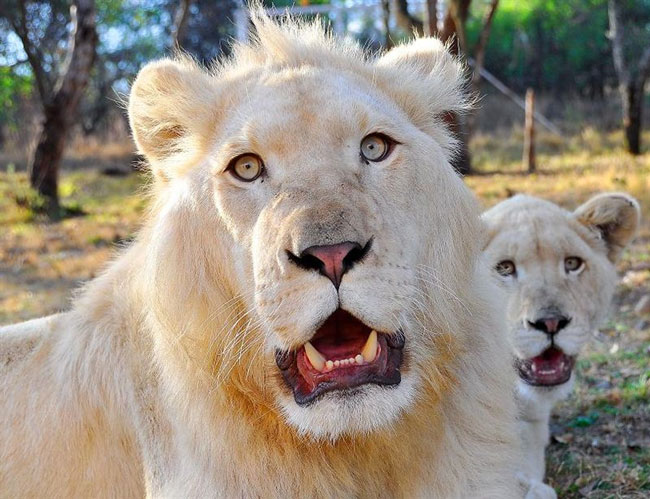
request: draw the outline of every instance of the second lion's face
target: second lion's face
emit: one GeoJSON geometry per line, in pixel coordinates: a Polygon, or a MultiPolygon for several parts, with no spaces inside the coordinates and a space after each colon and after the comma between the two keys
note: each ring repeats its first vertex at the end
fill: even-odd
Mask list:
{"type": "Polygon", "coordinates": [[[506,313],[520,378],[528,385],[546,387],[559,387],[570,382],[576,357],[607,314],[616,282],[614,260],[633,235],[638,218],[638,208],[633,199],[621,194],[611,194],[594,198],[572,213],[543,200],[522,196],[518,196],[502,203],[484,214],[484,218],[489,226],[490,238],[485,251],[496,278],[508,292],[506,313]]]}

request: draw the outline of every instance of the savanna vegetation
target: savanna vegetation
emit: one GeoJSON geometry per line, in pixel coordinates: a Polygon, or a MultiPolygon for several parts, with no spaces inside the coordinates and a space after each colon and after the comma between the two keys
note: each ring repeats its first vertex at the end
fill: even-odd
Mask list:
{"type": "MultiPolygon", "coordinates": [[[[518,0],[379,1],[370,9],[365,1],[322,0],[309,2],[275,1],[274,6],[315,7],[332,27],[361,39],[371,51],[409,36],[412,30],[440,35],[468,62],[470,75],[482,67],[519,98],[531,87],[536,91],[536,110],[555,126],[553,132],[536,123],[536,173],[529,174],[522,166],[524,110],[477,75],[475,88],[482,94],[475,113],[450,122],[467,145],[466,181],[486,207],[519,192],[537,195],[572,208],[600,190],[625,190],[638,198],[644,211],[640,233],[619,264],[621,279],[609,323],[596,335],[579,363],[577,391],[554,412],[547,478],[562,497],[647,497],[650,493],[650,183],[650,103],[646,82],[650,75],[650,2],[646,0],[518,0]]],[[[0,325],[64,310],[73,290],[100,272],[105,262],[131,240],[146,210],[147,171],[133,151],[122,107],[131,80],[144,62],[168,53],[177,45],[204,62],[228,51],[228,38],[238,36],[239,2],[232,0],[97,0],[88,3],[94,31],[87,81],[67,94],[70,100],[57,100],[71,65],[84,2],[9,0],[0,8],[0,325]],[[39,146],[58,108],[56,147],[47,147],[38,164],[39,146]],[[34,181],[35,169],[55,179],[54,191],[34,181]]]]}

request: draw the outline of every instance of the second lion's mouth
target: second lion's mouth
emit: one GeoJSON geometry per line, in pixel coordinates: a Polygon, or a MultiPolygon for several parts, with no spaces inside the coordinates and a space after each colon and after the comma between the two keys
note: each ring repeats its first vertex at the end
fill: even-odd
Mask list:
{"type": "Polygon", "coordinates": [[[570,378],[575,362],[575,358],[566,354],[561,350],[555,347],[550,347],[539,355],[529,359],[517,359],[516,364],[520,378],[530,385],[537,386],[556,386],[567,382],[570,378]]]}
{"type": "Polygon", "coordinates": [[[310,340],[295,351],[286,352],[280,351],[276,352],[276,362],[288,386],[292,389],[295,401],[300,405],[304,405],[324,394],[336,390],[345,390],[366,384],[397,385],[401,380],[402,351],[404,346],[404,335],[400,332],[386,334],[372,329],[346,311],[339,308],[327,319],[310,340]]]}

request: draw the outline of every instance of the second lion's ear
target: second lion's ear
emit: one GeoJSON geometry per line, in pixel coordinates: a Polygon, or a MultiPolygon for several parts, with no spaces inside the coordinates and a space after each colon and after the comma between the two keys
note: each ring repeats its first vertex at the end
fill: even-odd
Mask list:
{"type": "Polygon", "coordinates": [[[590,228],[598,231],[606,243],[609,259],[613,262],[617,261],[622,251],[631,241],[636,233],[640,220],[640,209],[636,200],[625,193],[605,193],[593,197],[575,210],[574,215],[578,221],[590,228]]]}
{"type": "Polygon", "coordinates": [[[128,112],[132,132],[139,152],[145,156],[158,177],[169,179],[179,175],[204,150],[214,120],[216,91],[212,78],[194,62],[188,59],[165,59],[147,64],[139,73],[132,86],[129,98],[128,112]]]}

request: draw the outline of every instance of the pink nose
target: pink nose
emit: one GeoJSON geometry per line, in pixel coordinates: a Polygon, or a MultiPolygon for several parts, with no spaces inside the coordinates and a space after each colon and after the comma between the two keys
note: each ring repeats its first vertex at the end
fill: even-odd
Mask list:
{"type": "Polygon", "coordinates": [[[338,244],[309,247],[302,252],[296,263],[305,268],[317,269],[321,274],[329,278],[338,290],[343,276],[356,262],[362,259],[370,245],[367,245],[364,249],[359,243],[346,241],[338,244]]]}

